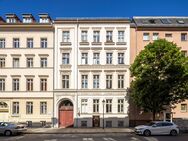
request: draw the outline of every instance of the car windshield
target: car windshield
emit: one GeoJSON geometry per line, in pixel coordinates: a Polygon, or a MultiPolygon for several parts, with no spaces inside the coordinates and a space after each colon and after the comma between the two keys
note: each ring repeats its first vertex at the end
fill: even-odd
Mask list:
{"type": "Polygon", "coordinates": [[[155,122],[151,122],[146,125],[151,126],[155,124],[155,122]]]}

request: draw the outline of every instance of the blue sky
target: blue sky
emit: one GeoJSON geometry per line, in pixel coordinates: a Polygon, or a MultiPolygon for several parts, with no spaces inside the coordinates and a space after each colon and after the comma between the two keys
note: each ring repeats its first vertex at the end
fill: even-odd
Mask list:
{"type": "Polygon", "coordinates": [[[60,17],[122,17],[143,16],[188,16],[188,0],[0,0],[0,16],[4,16],[6,12],[7,13],[15,13],[19,15],[19,16],[23,13],[31,13],[35,15],[35,16],[39,13],[49,13],[53,18],[60,17]]]}

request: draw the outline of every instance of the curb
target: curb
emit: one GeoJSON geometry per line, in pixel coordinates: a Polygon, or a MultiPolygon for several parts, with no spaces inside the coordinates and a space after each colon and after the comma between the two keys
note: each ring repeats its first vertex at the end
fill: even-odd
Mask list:
{"type": "Polygon", "coordinates": [[[119,134],[127,133],[125,134],[130,133],[135,133],[133,131],[121,132],[108,132],[102,131],[100,132],[24,132],[24,134],[105,134],[103,133],[108,134],[116,134],[114,133],[119,134]]]}

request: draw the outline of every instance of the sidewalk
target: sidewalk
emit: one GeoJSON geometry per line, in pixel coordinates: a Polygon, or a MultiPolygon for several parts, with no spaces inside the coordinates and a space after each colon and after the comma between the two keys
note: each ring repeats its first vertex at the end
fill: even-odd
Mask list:
{"type": "Polygon", "coordinates": [[[29,134],[91,134],[108,133],[132,133],[134,132],[133,128],[104,128],[106,129],[98,128],[28,128],[28,130],[24,133],[29,134]]]}

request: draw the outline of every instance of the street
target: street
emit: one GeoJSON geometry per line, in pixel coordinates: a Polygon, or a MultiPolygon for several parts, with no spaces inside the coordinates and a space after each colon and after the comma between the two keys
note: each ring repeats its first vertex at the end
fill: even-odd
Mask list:
{"type": "Polygon", "coordinates": [[[187,141],[188,139],[188,134],[182,134],[178,136],[172,137],[174,136],[153,136],[149,137],[139,136],[132,133],[118,133],[114,134],[110,133],[105,133],[107,134],[27,134],[15,136],[7,137],[1,135],[0,137],[0,141],[187,141]]]}

